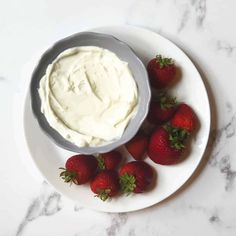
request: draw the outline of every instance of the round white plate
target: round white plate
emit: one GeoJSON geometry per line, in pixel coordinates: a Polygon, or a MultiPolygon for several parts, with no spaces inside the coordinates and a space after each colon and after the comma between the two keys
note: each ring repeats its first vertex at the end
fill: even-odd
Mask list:
{"type": "Polygon", "coordinates": [[[75,153],[64,150],[55,145],[41,130],[36,120],[33,116],[28,96],[26,99],[24,110],[24,132],[27,145],[32,158],[38,169],[49,183],[54,186],[56,190],[65,196],[77,202],[77,204],[83,206],[97,210],[108,212],[127,212],[142,209],[158,203],[172,194],[182,186],[190,177],[198,165],[203,155],[208,139],[210,127],[210,114],[209,103],[207,93],[200,75],[191,61],[181,50],[170,41],[155,33],[145,29],[129,26],[112,26],[93,29],[92,31],[110,34],[129,44],[145,64],[158,53],[174,58],[176,63],[181,69],[182,74],[181,79],[170,92],[177,97],[178,101],[184,101],[194,108],[200,122],[200,127],[196,135],[192,140],[191,145],[191,152],[186,160],[176,165],[170,166],[162,166],[154,163],[148,159],[145,160],[154,167],[158,173],[158,177],[156,186],[153,190],[143,194],[139,194],[128,196],[122,196],[103,202],[97,198],[95,198],[88,185],[80,186],[70,185],[63,182],[59,177],[59,167],[63,167],[67,158],[75,153]]]}

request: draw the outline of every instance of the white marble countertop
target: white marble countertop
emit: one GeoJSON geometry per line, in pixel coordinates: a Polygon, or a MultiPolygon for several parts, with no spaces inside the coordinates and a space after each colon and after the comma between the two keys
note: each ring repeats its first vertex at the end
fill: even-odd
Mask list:
{"type": "Polygon", "coordinates": [[[0,12],[0,104],[1,110],[0,135],[1,147],[0,184],[1,188],[0,209],[0,235],[4,236],[13,235],[19,236],[84,235],[159,235],[163,236],[204,235],[212,236],[219,235],[236,235],[236,182],[236,163],[234,147],[236,143],[235,132],[236,127],[235,108],[236,95],[235,91],[236,83],[236,28],[233,24],[236,20],[236,2],[232,0],[225,1],[221,0],[123,0],[116,1],[106,0],[41,1],[21,0],[23,1],[1,1],[0,12]],[[210,141],[206,154],[200,166],[195,174],[185,186],[173,196],[156,206],[137,212],[117,214],[110,214],[98,212],[78,207],[61,196],[44,181],[33,178],[19,157],[13,136],[14,130],[12,123],[17,115],[13,111],[13,105],[16,94],[20,92],[21,88],[20,78],[25,66],[39,50],[48,46],[58,39],[79,31],[107,24],[127,24],[145,27],[157,32],[170,39],[183,49],[195,63],[202,75],[207,86],[211,102],[212,114],[212,129],[210,141]]]}

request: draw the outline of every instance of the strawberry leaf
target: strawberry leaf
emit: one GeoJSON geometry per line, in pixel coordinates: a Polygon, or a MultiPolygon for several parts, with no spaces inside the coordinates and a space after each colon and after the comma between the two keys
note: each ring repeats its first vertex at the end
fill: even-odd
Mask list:
{"type": "Polygon", "coordinates": [[[158,54],[160,55],[156,55],[156,62],[160,64],[159,65],[161,69],[170,65],[173,65],[174,63],[173,59],[171,58],[164,58],[162,55],[158,54]]]}
{"type": "Polygon", "coordinates": [[[97,195],[95,195],[95,197],[99,197],[102,201],[106,201],[109,197],[109,195],[111,191],[111,189],[97,189],[97,195]]]}
{"type": "Polygon", "coordinates": [[[169,134],[169,140],[171,144],[171,147],[176,148],[174,149],[180,150],[185,148],[184,142],[185,142],[189,135],[189,132],[186,130],[185,129],[172,127],[170,124],[166,124],[164,127],[167,131],[169,134]]]}
{"type": "Polygon", "coordinates": [[[64,170],[60,173],[60,177],[65,181],[63,182],[69,183],[69,181],[72,185],[72,182],[78,185],[79,184],[77,179],[76,178],[77,175],[76,172],[71,171],[67,170],[64,168],[58,168],[62,170],[64,170]]]}
{"type": "Polygon", "coordinates": [[[177,102],[176,103],[176,99],[175,97],[173,98],[169,96],[165,93],[161,93],[159,97],[160,106],[162,110],[166,110],[175,106],[176,106],[177,102]]]}
{"type": "Polygon", "coordinates": [[[99,169],[101,170],[105,170],[105,163],[103,158],[99,155],[97,158],[98,164],[99,169]]]}
{"type": "Polygon", "coordinates": [[[121,189],[122,193],[128,194],[127,195],[127,196],[133,192],[136,187],[136,183],[135,185],[136,180],[134,176],[127,173],[123,174],[125,175],[120,176],[119,182],[120,180],[121,189]]]}

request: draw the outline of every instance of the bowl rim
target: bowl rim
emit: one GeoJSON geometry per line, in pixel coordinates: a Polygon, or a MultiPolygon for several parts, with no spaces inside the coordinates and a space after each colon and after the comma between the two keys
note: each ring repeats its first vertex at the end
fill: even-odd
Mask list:
{"type": "MultiPolygon", "coordinates": [[[[31,107],[33,114],[37,121],[41,129],[46,135],[48,137],[58,146],[66,150],[78,153],[90,155],[91,154],[108,152],[121,146],[126,143],[136,135],[145,119],[148,113],[151,99],[151,92],[150,83],[148,78],[148,74],[146,68],[144,64],[131,47],[125,42],[109,34],[100,33],[89,31],[82,31],[63,38],[57,41],[45,51],[38,60],[35,66],[31,75],[30,86],[30,99],[31,107]],[[59,142],[55,136],[51,135],[47,128],[39,117],[38,112],[33,99],[35,91],[33,84],[37,69],[39,68],[43,61],[46,56],[58,46],[62,43],[75,37],[81,36],[79,35],[90,35],[90,36],[110,38],[129,50],[133,56],[139,63],[145,75],[144,77],[146,84],[146,103],[145,107],[143,107],[142,111],[142,115],[138,121],[137,126],[128,133],[125,138],[123,135],[118,139],[101,146],[93,147],[86,146],[84,147],[80,147],[71,142],[63,137],[57,130],[50,126],[49,122],[48,122],[46,116],[45,118],[50,128],[57,132],[66,143],[70,143],[73,148],[59,142]]],[[[125,130],[129,126],[133,119],[133,117],[126,126],[125,130]]],[[[135,80],[136,84],[138,82],[135,80]]],[[[136,116],[138,114],[137,110],[136,116]]]]}

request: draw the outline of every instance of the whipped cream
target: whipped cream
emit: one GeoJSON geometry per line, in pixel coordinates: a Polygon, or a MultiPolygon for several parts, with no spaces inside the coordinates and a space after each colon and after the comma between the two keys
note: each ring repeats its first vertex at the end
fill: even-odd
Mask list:
{"type": "Polygon", "coordinates": [[[136,113],[138,101],[138,94],[137,87],[127,62],[122,61],[111,51],[99,47],[89,46],[82,46],[68,49],[62,52],[48,67],[45,74],[40,81],[39,93],[41,100],[41,110],[51,127],[56,130],[66,139],[80,147],[89,146],[98,146],[106,144],[121,137],[129,121],[136,113]]]}

